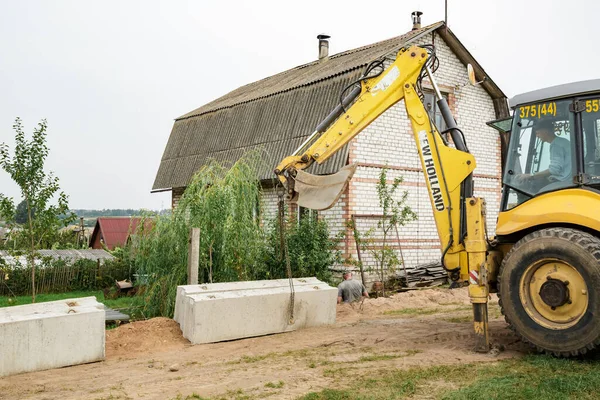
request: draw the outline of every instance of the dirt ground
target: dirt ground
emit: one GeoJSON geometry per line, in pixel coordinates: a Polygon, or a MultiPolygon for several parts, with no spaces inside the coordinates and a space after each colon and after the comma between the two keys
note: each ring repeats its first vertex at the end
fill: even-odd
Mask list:
{"type": "Polygon", "coordinates": [[[360,306],[338,305],[336,323],[331,326],[306,329],[293,332],[205,345],[192,345],[182,337],[178,324],[168,318],[158,318],[126,324],[106,332],[106,360],[102,362],[17,375],[0,379],[0,399],[166,399],[185,398],[194,393],[203,397],[292,399],[310,392],[340,386],[345,378],[330,371],[350,366],[354,370],[371,370],[375,368],[397,368],[479,362],[489,362],[524,355],[528,350],[510,331],[500,314],[496,298],[492,298],[490,306],[490,335],[495,348],[490,354],[473,353],[471,314],[467,290],[431,289],[399,293],[389,298],[368,299],[360,306]]]}

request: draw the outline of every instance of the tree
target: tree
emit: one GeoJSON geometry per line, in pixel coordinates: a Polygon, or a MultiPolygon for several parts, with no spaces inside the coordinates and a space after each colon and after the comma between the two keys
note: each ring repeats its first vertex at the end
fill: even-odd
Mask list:
{"type": "MultiPolygon", "coordinates": [[[[396,192],[403,181],[403,177],[396,177],[391,185],[387,183],[387,175],[388,168],[387,164],[382,168],[376,188],[379,200],[379,204],[382,210],[382,217],[378,223],[378,227],[382,229],[383,235],[383,246],[372,253],[378,263],[381,282],[384,283],[385,270],[392,270],[401,264],[401,263],[392,247],[388,246],[387,241],[392,228],[396,229],[398,225],[404,226],[407,223],[417,219],[417,216],[407,204],[408,191],[404,191],[401,196],[400,200],[396,200],[396,192]]],[[[383,289],[385,296],[385,285],[383,289]]]]}
{"type": "MultiPolygon", "coordinates": [[[[385,278],[386,272],[392,272],[403,263],[398,257],[393,247],[388,244],[389,236],[393,234],[393,230],[397,231],[397,225],[403,226],[417,219],[417,214],[407,205],[408,191],[404,191],[398,196],[397,192],[403,180],[402,176],[395,178],[392,183],[388,183],[387,173],[389,168],[386,164],[381,170],[377,184],[376,189],[382,213],[377,219],[377,226],[373,226],[364,233],[360,233],[356,221],[352,219],[347,221],[347,228],[352,229],[357,247],[362,251],[366,251],[373,257],[375,264],[374,270],[377,274],[382,284],[383,295],[385,296],[385,278]]],[[[362,262],[349,259],[347,263],[359,265],[362,276],[363,268],[362,262]]]]}
{"type": "MultiPolygon", "coordinates": [[[[28,221],[28,213],[27,204],[26,200],[22,200],[17,206],[16,208],[15,215],[15,222],[18,224],[26,224],[28,221]]],[[[32,210],[32,218],[35,219],[35,210],[32,210]]]]}
{"type": "MultiPolygon", "coordinates": [[[[15,143],[14,156],[10,157],[9,146],[5,143],[0,143],[0,167],[7,172],[19,187],[27,211],[25,227],[20,234],[24,236],[27,243],[27,256],[32,272],[32,301],[35,302],[35,258],[36,250],[40,249],[46,238],[53,236],[56,231],[74,221],[75,215],[69,212],[67,195],[60,190],[58,178],[51,172],[47,174],[44,170],[44,164],[49,152],[46,142],[47,121],[43,119],[34,130],[31,140],[26,139],[21,120],[17,118],[13,126],[15,133],[15,143]],[[50,204],[55,197],[57,197],[57,204],[50,204]]],[[[13,199],[0,193],[0,216],[9,221],[15,221],[16,210],[13,199]]]]}

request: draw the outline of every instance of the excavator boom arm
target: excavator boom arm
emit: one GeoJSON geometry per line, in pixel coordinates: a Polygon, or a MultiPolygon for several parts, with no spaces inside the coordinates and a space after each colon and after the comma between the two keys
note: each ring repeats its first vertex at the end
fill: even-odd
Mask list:
{"type": "Polygon", "coordinates": [[[281,181],[287,185],[290,197],[297,199],[300,205],[319,209],[318,204],[323,203],[330,207],[340,196],[336,189],[342,190],[355,170],[350,166],[340,172],[341,176],[315,177],[302,171],[315,162],[321,164],[338,151],[389,108],[404,98],[407,113],[410,119],[433,209],[437,228],[441,243],[449,259],[450,268],[456,268],[459,264],[458,253],[464,250],[460,236],[460,194],[461,184],[475,168],[475,160],[471,154],[447,146],[431,121],[417,93],[416,83],[428,58],[427,49],[416,46],[400,50],[394,62],[377,76],[361,80],[360,91],[354,88],[355,101],[346,109],[339,106],[317,129],[313,136],[321,135],[309,146],[305,143],[291,156],[284,159],[277,167],[275,171],[281,181]],[[319,201],[320,196],[327,199],[323,202],[319,201]]]}
{"type": "Polygon", "coordinates": [[[319,126],[313,135],[297,149],[293,155],[284,159],[275,170],[276,175],[287,186],[288,197],[309,208],[326,209],[335,204],[356,169],[355,165],[346,166],[336,174],[323,177],[311,175],[303,171],[314,162],[322,163],[334,154],[390,107],[404,99],[426,183],[442,248],[442,263],[454,280],[470,281],[469,292],[474,309],[474,328],[478,339],[476,346],[477,351],[487,351],[489,344],[487,330],[487,298],[489,291],[487,280],[487,245],[485,234],[484,201],[473,196],[472,173],[476,166],[474,157],[470,154],[445,101],[440,94],[432,74],[427,65],[430,55],[425,47],[412,46],[400,50],[392,64],[376,76],[369,76],[369,69],[351,93],[319,126]],[[418,83],[424,76],[424,70],[428,74],[445,121],[450,131],[455,148],[449,146],[436,129],[422,103],[418,91],[418,83]]]}

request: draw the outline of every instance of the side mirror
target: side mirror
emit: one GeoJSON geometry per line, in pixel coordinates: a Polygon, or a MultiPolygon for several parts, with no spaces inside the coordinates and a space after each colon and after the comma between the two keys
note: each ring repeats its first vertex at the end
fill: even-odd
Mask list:
{"type": "Polygon", "coordinates": [[[469,81],[471,84],[471,85],[475,86],[485,81],[485,77],[480,81],[479,82],[476,80],[475,73],[473,66],[469,63],[467,66],[467,69],[469,81]]]}

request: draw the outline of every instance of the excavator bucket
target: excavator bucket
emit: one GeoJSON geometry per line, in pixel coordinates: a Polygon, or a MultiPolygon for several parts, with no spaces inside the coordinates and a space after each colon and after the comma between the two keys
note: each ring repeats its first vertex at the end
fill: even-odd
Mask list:
{"type": "Polygon", "coordinates": [[[320,176],[310,174],[299,169],[295,178],[294,189],[298,195],[296,201],[299,206],[317,210],[325,210],[331,208],[338,200],[345,188],[347,184],[355,173],[357,165],[352,164],[340,169],[336,174],[320,176]]]}

